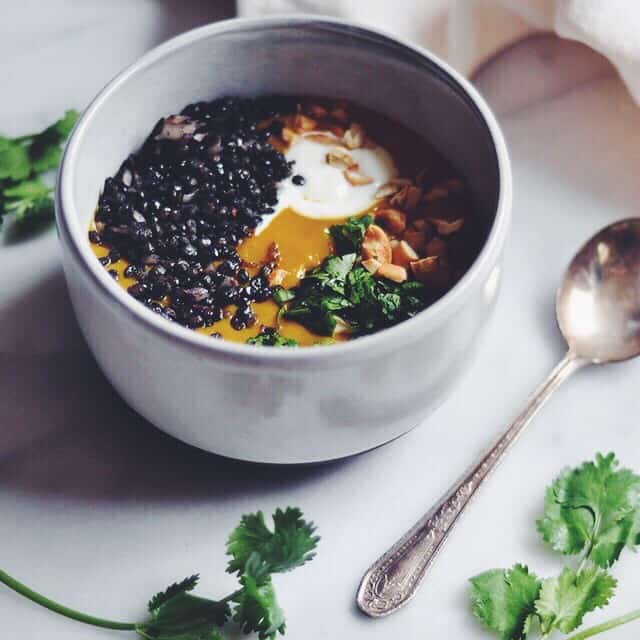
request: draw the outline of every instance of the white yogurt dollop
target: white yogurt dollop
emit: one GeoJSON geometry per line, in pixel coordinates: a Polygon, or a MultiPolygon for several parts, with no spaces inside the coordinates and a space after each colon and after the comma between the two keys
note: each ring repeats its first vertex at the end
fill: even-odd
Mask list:
{"type": "Polygon", "coordinates": [[[294,161],[291,177],[280,184],[276,212],[289,208],[304,216],[321,219],[328,219],[352,216],[362,212],[371,207],[376,201],[375,194],[381,185],[398,176],[398,170],[390,154],[382,147],[374,145],[349,151],[358,165],[358,172],[373,179],[371,183],[364,185],[352,185],[345,177],[341,168],[329,165],[326,161],[326,156],[333,146],[316,141],[309,137],[299,136],[285,154],[288,161],[294,161]],[[293,175],[301,175],[305,181],[303,185],[295,185],[292,180],[293,175]]]}

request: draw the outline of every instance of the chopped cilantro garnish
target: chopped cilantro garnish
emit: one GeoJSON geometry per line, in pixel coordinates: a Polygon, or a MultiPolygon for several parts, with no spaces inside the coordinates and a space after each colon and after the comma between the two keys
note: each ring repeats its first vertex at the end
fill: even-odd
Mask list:
{"type": "Polygon", "coordinates": [[[299,322],[320,335],[331,336],[339,319],[347,323],[352,334],[366,334],[394,324],[413,315],[423,307],[425,291],[421,283],[414,282],[398,284],[382,278],[375,278],[364,268],[356,264],[356,254],[348,254],[344,256],[331,256],[303,279],[298,287],[293,290],[293,299],[286,308],[284,316],[299,322]]]}
{"type": "Polygon", "coordinates": [[[280,287],[276,287],[273,293],[273,298],[276,303],[281,306],[295,298],[295,294],[291,290],[280,287]]]}
{"type": "Polygon", "coordinates": [[[373,223],[373,217],[369,215],[358,217],[352,217],[343,224],[331,226],[329,230],[337,254],[359,253],[367,228],[373,223]]]}

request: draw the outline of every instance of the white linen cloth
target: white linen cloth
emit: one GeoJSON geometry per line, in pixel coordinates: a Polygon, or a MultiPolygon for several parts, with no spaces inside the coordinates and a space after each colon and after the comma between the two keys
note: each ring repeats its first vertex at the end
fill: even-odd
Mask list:
{"type": "Polygon", "coordinates": [[[509,44],[534,31],[555,31],[559,36],[580,41],[609,58],[618,70],[636,102],[640,102],[640,0],[238,0],[238,11],[240,16],[254,16],[295,12],[337,16],[372,26],[425,46],[463,73],[469,74],[490,56],[509,44]]]}

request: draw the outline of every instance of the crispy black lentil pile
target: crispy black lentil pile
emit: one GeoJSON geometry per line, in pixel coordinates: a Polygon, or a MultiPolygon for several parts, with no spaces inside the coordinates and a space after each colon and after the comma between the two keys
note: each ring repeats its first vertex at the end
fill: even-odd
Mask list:
{"type": "Polygon", "coordinates": [[[227,98],[188,105],[180,114],[161,119],[140,149],[125,160],[116,175],[106,180],[95,217],[96,230],[89,233],[90,241],[110,248],[109,256],[100,260],[106,267],[122,258],[130,262],[124,273],[138,282],[127,289],[131,295],[166,318],[192,328],[208,325],[222,318],[224,308],[232,303],[238,307],[230,322],[235,329],[242,329],[256,322],[251,302],[267,300],[273,293],[266,281],[271,267],[267,264],[253,277],[244,269],[236,249],[239,241],[252,233],[264,215],[272,214],[277,200],[277,184],[291,174],[291,164],[266,141],[271,133],[279,133],[282,126],[277,120],[267,129],[260,130],[258,124],[271,116],[292,112],[292,103],[286,99],[270,97],[257,99],[227,98]]]}

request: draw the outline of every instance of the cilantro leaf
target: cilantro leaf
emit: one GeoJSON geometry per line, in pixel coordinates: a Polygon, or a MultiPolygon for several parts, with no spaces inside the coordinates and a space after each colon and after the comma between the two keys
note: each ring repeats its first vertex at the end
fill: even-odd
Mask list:
{"type": "Polygon", "coordinates": [[[369,215],[358,217],[350,217],[344,224],[334,225],[329,228],[329,232],[334,244],[335,249],[337,254],[359,253],[367,228],[373,223],[373,217],[369,215]]]}
{"type": "Polygon", "coordinates": [[[18,181],[23,180],[29,176],[31,172],[31,166],[28,154],[24,145],[17,141],[2,137],[0,137],[0,181],[5,180],[18,181]]]}
{"type": "Polygon", "coordinates": [[[78,119],[80,114],[74,108],[69,110],[66,110],[62,118],[57,121],[50,127],[45,132],[52,129],[57,134],[59,143],[63,142],[70,134],[78,119]]]}
{"type": "Polygon", "coordinates": [[[357,255],[353,253],[340,256],[332,255],[326,258],[322,264],[305,276],[299,288],[302,291],[314,289],[322,291],[326,293],[333,293],[344,296],[345,280],[348,274],[354,266],[357,255]]]}
{"type": "Polygon", "coordinates": [[[51,196],[52,189],[46,186],[39,176],[43,173],[58,166],[61,156],[61,146],[78,118],[78,112],[70,110],[59,120],[40,133],[12,139],[0,136],[0,225],[4,215],[14,214],[17,222],[24,228],[29,228],[42,222],[53,219],[54,206],[51,196]]]}
{"type": "Polygon", "coordinates": [[[349,254],[342,256],[328,256],[321,265],[310,272],[292,292],[294,298],[284,312],[285,317],[297,320],[320,335],[332,336],[337,323],[336,312],[341,311],[351,306],[350,302],[345,296],[346,280],[356,261],[356,254],[349,254]]]}
{"type": "Polygon", "coordinates": [[[471,593],[472,611],[476,618],[489,630],[497,633],[502,640],[520,640],[526,637],[526,633],[535,612],[535,604],[541,588],[541,581],[523,565],[517,564],[509,570],[490,570],[471,579],[471,593]]]}
{"type": "Polygon", "coordinates": [[[62,156],[62,149],[58,145],[54,146],[46,146],[37,151],[37,155],[32,147],[29,151],[31,158],[31,162],[32,170],[37,173],[42,173],[51,169],[55,169],[58,165],[62,156]]]}
{"type": "Polygon", "coordinates": [[[347,281],[347,295],[354,308],[353,312],[349,316],[349,320],[355,332],[365,332],[373,330],[377,325],[384,325],[380,318],[380,308],[381,302],[378,290],[378,281],[364,268],[358,267],[349,274],[347,281]]]}
{"type": "Polygon", "coordinates": [[[195,628],[182,632],[178,631],[174,632],[170,631],[164,632],[159,632],[163,635],[157,635],[157,630],[147,630],[142,627],[135,629],[138,635],[146,640],[225,640],[220,632],[214,629],[208,627],[199,629],[195,628]]]}
{"type": "Polygon", "coordinates": [[[273,294],[273,298],[276,303],[281,306],[295,298],[295,294],[292,290],[288,289],[279,286],[274,289],[273,294]]]}
{"type": "Polygon", "coordinates": [[[36,224],[53,218],[54,208],[53,202],[50,196],[52,189],[46,185],[38,178],[35,178],[4,189],[2,201],[3,214],[14,214],[17,221],[23,225],[28,224],[36,224]]]}
{"type": "Polygon", "coordinates": [[[311,522],[306,522],[302,517],[302,513],[299,509],[289,507],[283,511],[278,508],[273,515],[274,528],[273,533],[266,525],[261,511],[243,516],[239,525],[230,535],[227,545],[227,554],[231,556],[227,569],[229,573],[245,574],[248,561],[256,562],[254,554],[265,563],[269,573],[286,572],[309,561],[315,556],[314,551],[320,539],[315,533],[315,525],[311,522]]]}
{"type": "Polygon", "coordinates": [[[256,336],[247,339],[246,343],[253,345],[294,347],[299,345],[294,339],[284,337],[281,335],[274,329],[269,328],[269,329],[263,331],[256,336]]]}
{"type": "Polygon", "coordinates": [[[587,462],[577,469],[566,471],[548,488],[545,499],[545,516],[536,523],[543,538],[555,550],[568,555],[583,553],[600,567],[607,568],[617,561],[622,550],[626,546],[633,548],[640,543],[640,477],[626,469],[617,469],[618,463],[613,453],[606,456],[597,454],[595,462],[587,462]]]}
{"type": "Polygon", "coordinates": [[[390,326],[413,315],[424,306],[424,286],[420,283],[414,282],[399,284],[383,279],[375,277],[362,267],[358,266],[349,274],[346,284],[346,295],[351,304],[352,310],[346,314],[345,318],[351,325],[355,333],[368,333],[383,327],[390,326]]]}
{"type": "Polygon", "coordinates": [[[148,609],[150,613],[152,613],[174,596],[180,593],[192,591],[196,587],[199,580],[199,574],[194,574],[178,583],[174,583],[168,587],[165,591],[157,593],[148,603],[148,609]]]}
{"type": "Polygon", "coordinates": [[[585,614],[607,604],[614,593],[616,581],[611,575],[594,566],[586,568],[578,574],[569,568],[565,568],[559,577],[544,580],[535,607],[540,620],[542,631],[547,634],[556,629],[564,633],[569,633],[578,627],[582,622],[585,614]]]}
{"type": "Polygon", "coordinates": [[[28,153],[34,172],[39,173],[56,168],[60,160],[61,154],[61,150],[60,146],[68,136],[76,122],[79,116],[78,112],[74,110],[67,110],[62,118],[31,138],[31,142],[28,149],[28,153]]]}
{"type": "Polygon", "coordinates": [[[284,313],[285,317],[300,322],[319,335],[332,336],[337,324],[337,312],[347,308],[351,305],[346,298],[337,294],[324,294],[318,291],[313,291],[298,298],[284,313]]]}
{"type": "Polygon", "coordinates": [[[239,624],[242,630],[246,633],[256,632],[261,640],[276,638],[276,633],[285,634],[285,620],[284,613],[278,604],[274,588],[269,577],[260,583],[251,575],[245,575],[240,578],[242,589],[234,596],[233,601],[236,605],[234,611],[233,620],[239,624]]]}
{"type": "Polygon", "coordinates": [[[136,631],[144,638],[152,640],[214,640],[218,638],[217,629],[223,626],[231,614],[229,606],[226,602],[211,600],[192,595],[187,592],[195,586],[194,576],[179,584],[171,586],[164,592],[151,601],[150,606],[151,619],[138,625],[136,631]],[[173,591],[173,596],[167,594],[173,591]]]}

